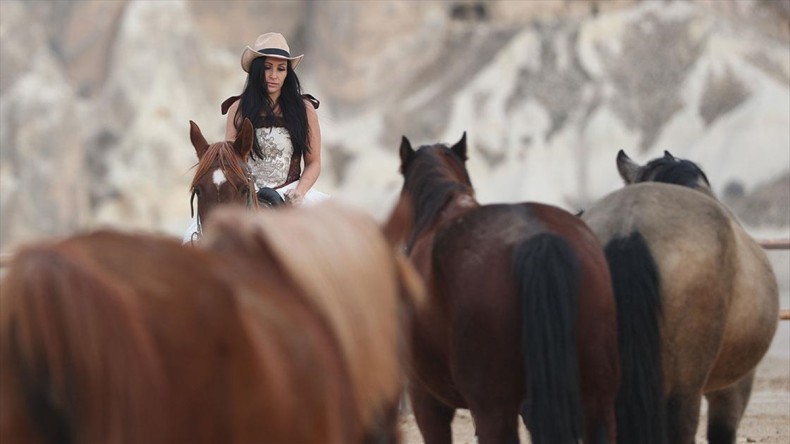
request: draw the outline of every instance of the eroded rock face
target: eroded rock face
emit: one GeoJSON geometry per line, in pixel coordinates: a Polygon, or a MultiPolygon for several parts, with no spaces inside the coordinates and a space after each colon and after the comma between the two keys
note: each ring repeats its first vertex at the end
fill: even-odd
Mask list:
{"type": "Polygon", "coordinates": [[[0,227],[0,249],[14,242],[30,241],[44,235],[66,234],[74,231],[90,220],[87,198],[90,185],[84,174],[85,160],[88,154],[84,146],[85,135],[79,117],[79,104],[74,90],[48,47],[46,35],[40,26],[24,26],[25,20],[15,22],[14,17],[25,17],[28,12],[18,4],[11,3],[0,5],[0,47],[2,66],[0,113],[0,213],[2,220],[0,227]]]}
{"type": "Polygon", "coordinates": [[[402,134],[416,144],[457,141],[466,130],[470,147],[469,169],[481,202],[539,200],[576,210],[619,186],[614,160],[617,150],[624,149],[638,162],[667,151],[700,162],[720,195],[735,182],[740,189],[737,208],[749,209],[748,224],[790,225],[790,210],[768,205],[767,189],[787,202],[790,190],[762,185],[780,182],[790,168],[790,48],[784,2],[545,2],[539,7],[525,7],[531,2],[179,2],[40,2],[0,1],[0,251],[22,242],[105,224],[180,234],[189,219],[189,183],[196,158],[188,137],[188,120],[196,121],[211,142],[223,138],[225,119],[218,111],[223,99],[239,93],[247,78],[238,65],[241,50],[263,32],[275,30],[287,35],[293,52],[307,54],[299,69],[304,90],[321,98],[324,170],[317,187],[383,217],[400,189],[397,149],[402,134]],[[752,215],[767,206],[765,219],[752,215]],[[760,205],[746,204],[753,193],[760,205]]]}

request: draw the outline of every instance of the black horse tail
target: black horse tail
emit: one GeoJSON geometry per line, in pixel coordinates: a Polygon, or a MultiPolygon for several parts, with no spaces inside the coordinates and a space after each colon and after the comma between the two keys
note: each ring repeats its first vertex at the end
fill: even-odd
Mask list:
{"type": "Polygon", "coordinates": [[[577,296],[580,268],[578,259],[568,242],[556,234],[544,233],[531,237],[515,247],[513,259],[513,271],[517,278],[521,308],[521,344],[526,373],[527,398],[521,412],[534,444],[558,444],[577,443],[581,436],[583,412],[581,402],[576,340],[577,296]]]}
{"type": "Polygon", "coordinates": [[[662,399],[663,393],[660,331],[661,305],[658,269],[646,241],[640,233],[636,231],[627,236],[612,239],[605,245],[605,254],[610,268],[617,307],[619,344],[621,360],[621,387],[616,401],[618,443],[666,444],[665,410],[662,399]]]}

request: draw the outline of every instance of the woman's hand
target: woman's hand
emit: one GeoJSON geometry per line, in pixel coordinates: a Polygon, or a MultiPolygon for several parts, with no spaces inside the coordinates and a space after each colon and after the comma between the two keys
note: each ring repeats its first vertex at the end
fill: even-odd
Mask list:
{"type": "Polygon", "coordinates": [[[290,189],[292,190],[288,190],[284,193],[287,202],[291,205],[297,207],[302,205],[304,197],[299,191],[295,189],[290,189]]]}

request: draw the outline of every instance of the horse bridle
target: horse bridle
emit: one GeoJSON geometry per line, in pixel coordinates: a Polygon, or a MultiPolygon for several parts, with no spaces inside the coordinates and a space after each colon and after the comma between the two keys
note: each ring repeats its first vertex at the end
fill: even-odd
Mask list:
{"type": "MultiPolygon", "coordinates": [[[[246,206],[249,210],[254,205],[253,200],[256,193],[255,188],[256,180],[255,176],[250,167],[246,162],[243,162],[243,167],[247,181],[247,189],[248,189],[246,206]]],[[[202,235],[202,225],[199,213],[195,211],[194,199],[197,194],[198,190],[193,188],[190,199],[190,217],[196,219],[197,229],[196,231],[192,233],[190,241],[193,244],[201,239],[202,235]]]]}

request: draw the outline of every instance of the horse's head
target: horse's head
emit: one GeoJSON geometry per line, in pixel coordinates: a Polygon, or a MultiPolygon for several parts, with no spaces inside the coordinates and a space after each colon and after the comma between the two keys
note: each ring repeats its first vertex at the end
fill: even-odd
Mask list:
{"type": "Polygon", "coordinates": [[[698,190],[713,197],[713,192],[707,177],[703,171],[694,163],[688,160],[676,158],[666,150],[664,156],[650,161],[642,167],[627,156],[624,151],[620,150],[617,157],[617,165],[618,171],[626,185],[643,182],[661,182],[679,185],[698,190]]]}
{"type": "MultiPolygon", "coordinates": [[[[471,182],[465,164],[467,158],[466,132],[463,133],[461,140],[451,147],[443,144],[425,145],[415,151],[407,138],[403,136],[400,148],[401,165],[400,170],[406,182],[420,181],[425,178],[419,173],[411,173],[418,170],[424,173],[428,170],[433,171],[444,178],[465,184],[471,189],[471,182]]],[[[427,176],[435,176],[433,173],[427,176]]]]}
{"type": "Polygon", "coordinates": [[[450,147],[444,144],[424,145],[415,151],[412,147],[410,141],[404,136],[401,143],[400,150],[401,165],[400,170],[404,178],[402,195],[411,199],[414,211],[414,221],[412,233],[407,244],[407,250],[411,247],[418,235],[429,227],[435,225],[440,214],[448,217],[458,213],[454,210],[445,211],[449,205],[456,204],[459,209],[477,205],[474,196],[474,191],[465,164],[467,157],[466,132],[458,142],[450,147]]]}
{"type": "Polygon", "coordinates": [[[205,139],[198,125],[190,120],[190,138],[198,158],[198,162],[195,174],[191,184],[192,196],[192,202],[197,196],[198,210],[198,220],[204,220],[207,216],[217,205],[236,204],[252,207],[258,206],[255,190],[254,180],[251,170],[246,161],[249,156],[253,146],[253,129],[250,121],[246,118],[240,132],[235,141],[231,143],[226,141],[209,144],[205,139]]]}

